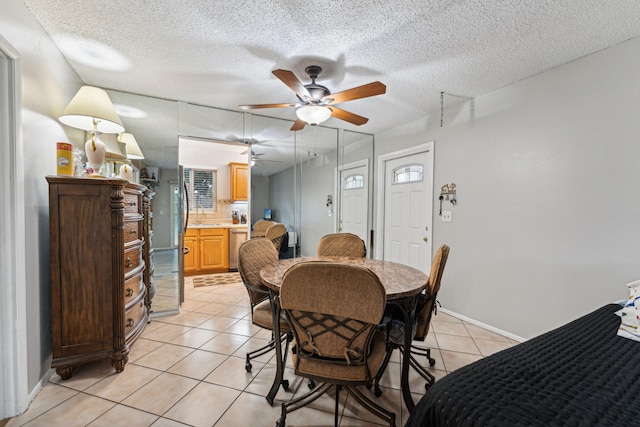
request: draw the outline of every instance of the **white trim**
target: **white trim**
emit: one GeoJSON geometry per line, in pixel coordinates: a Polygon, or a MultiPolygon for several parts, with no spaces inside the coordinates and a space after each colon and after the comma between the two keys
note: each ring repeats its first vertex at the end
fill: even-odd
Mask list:
{"type": "Polygon", "coordinates": [[[3,196],[0,218],[0,258],[0,344],[0,419],[11,417],[19,414],[26,410],[29,400],[28,383],[26,313],[26,259],[25,238],[24,159],[22,125],[22,55],[0,35],[0,49],[8,61],[7,72],[7,112],[0,115],[0,129],[4,130],[0,135],[0,191],[3,196]]]}
{"type": "MultiPolygon", "coordinates": [[[[431,141],[426,143],[385,154],[378,156],[377,180],[376,227],[375,247],[374,258],[378,259],[382,259],[384,240],[385,184],[386,170],[385,165],[387,161],[401,157],[412,155],[424,152],[431,152],[431,160],[428,166],[431,174],[432,190],[433,193],[434,174],[435,142],[431,141]]],[[[428,235],[432,245],[432,240],[433,220],[428,235]]],[[[433,212],[433,201],[430,197],[428,208],[433,212]]]]}
{"type": "Polygon", "coordinates": [[[521,343],[527,341],[527,339],[505,331],[494,327],[490,325],[477,321],[468,317],[451,311],[443,308],[438,308],[438,310],[446,314],[459,319],[465,322],[473,324],[482,328],[511,339],[517,341],[521,343]]]}

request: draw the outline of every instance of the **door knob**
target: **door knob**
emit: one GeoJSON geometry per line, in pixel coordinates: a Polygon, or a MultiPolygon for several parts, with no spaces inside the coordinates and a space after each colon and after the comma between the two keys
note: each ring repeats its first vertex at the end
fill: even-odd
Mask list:
{"type": "Polygon", "coordinates": [[[429,239],[426,235],[424,238],[423,236],[423,241],[426,242],[428,242],[429,239]]]}

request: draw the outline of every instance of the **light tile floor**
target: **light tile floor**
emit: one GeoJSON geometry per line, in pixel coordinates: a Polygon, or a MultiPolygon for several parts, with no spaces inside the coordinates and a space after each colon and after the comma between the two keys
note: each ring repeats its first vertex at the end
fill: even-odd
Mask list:
{"type": "MultiPolygon", "coordinates": [[[[185,284],[186,299],[179,314],[153,319],[132,347],[124,373],[116,374],[108,360],[91,363],[77,367],[71,378],[65,381],[54,373],[25,413],[8,421],[7,426],[92,426],[163,427],[192,426],[274,426],[280,414],[280,403],[307,391],[307,381],[295,376],[289,358],[286,376],[290,382],[289,390],[279,390],[272,407],[264,399],[276,372],[273,353],[254,360],[252,373],[245,372],[244,354],[251,349],[263,345],[270,337],[269,333],[251,324],[248,297],[242,284],[195,288],[188,277],[185,284]]],[[[430,369],[437,379],[456,369],[516,343],[512,340],[439,312],[433,319],[426,342],[417,344],[431,346],[436,365],[430,369]]],[[[383,394],[377,401],[396,413],[396,425],[403,425],[409,417],[400,393],[400,371],[399,354],[395,354],[382,382],[383,394]]],[[[334,402],[331,396],[323,396],[310,406],[287,415],[287,426],[332,426],[334,402]]],[[[341,393],[340,426],[367,426],[381,422],[364,410],[346,393],[341,393]]],[[[424,380],[412,370],[411,389],[416,402],[424,392],[424,380]]]]}

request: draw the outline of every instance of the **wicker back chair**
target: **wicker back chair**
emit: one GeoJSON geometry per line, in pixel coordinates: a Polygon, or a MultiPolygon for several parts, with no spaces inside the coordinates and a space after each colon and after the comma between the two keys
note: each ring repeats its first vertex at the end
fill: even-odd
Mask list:
{"type": "Polygon", "coordinates": [[[279,223],[273,223],[267,230],[265,234],[265,238],[271,240],[277,252],[280,252],[281,246],[285,236],[287,233],[286,228],[283,224],[279,223]]]}
{"type": "Polygon", "coordinates": [[[297,345],[292,350],[292,359],[296,374],[322,383],[304,395],[282,404],[282,413],[276,425],[284,427],[286,415],[312,402],[334,386],[336,400],[335,425],[338,425],[339,391],[344,387],[365,408],[391,425],[395,426],[395,414],[378,405],[363,394],[356,385],[371,385],[382,363],[385,353],[384,334],[377,330],[377,326],[384,312],[386,301],[385,289],[375,274],[365,267],[319,261],[300,263],[290,268],[283,277],[280,290],[280,304],[286,314],[297,345]]]}
{"type": "MultiPolygon", "coordinates": [[[[450,250],[449,245],[443,244],[438,249],[433,258],[428,285],[425,291],[418,295],[416,311],[414,340],[424,341],[428,333],[432,316],[437,310],[437,303],[436,298],[441,286],[441,280],[450,250]]],[[[395,320],[387,322],[387,354],[375,382],[374,394],[379,397],[382,393],[379,386],[379,382],[394,349],[399,349],[404,355],[405,349],[401,331],[404,331],[404,322],[395,320]]],[[[424,348],[412,345],[409,351],[410,364],[427,382],[424,387],[428,389],[435,381],[435,377],[417,360],[416,356],[425,356],[430,366],[434,366],[436,361],[431,356],[430,348],[424,348]]]]}
{"type": "MultiPolygon", "coordinates": [[[[272,339],[267,345],[247,353],[245,367],[248,373],[252,368],[251,360],[275,349],[275,346],[287,342],[283,353],[284,363],[286,363],[287,348],[292,336],[288,323],[283,318],[280,324],[281,337],[273,336],[274,325],[273,320],[272,295],[267,287],[263,285],[260,276],[260,270],[265,266],[278,262],[278,253],[269,239],[252,239],[244,242],[239,246],[238,270],[249,295],[252,317],[252,323],[265,329],[272,331],[272,339]]],[[[283,380],[282,384],[284,388],[288,389],[288,380],[283,380]]]]}
{"type": "Polygon", "coordinates": [[[366,247],[364,241],[357,235],[349,233],[336,233],[324,235],[320,240],[317,249],[317,256],[333,256],[356,257],[366,257],[366,247]]]}
{"type": "Polygon", "coordinates": [[[256,222],[253,226],[253,230],[251,234],[252,238],[261,237],[265,237],[266,232],[270,226],[274,224],[274,222],[269,220],[265,220],[261,219],[256,222]]]}

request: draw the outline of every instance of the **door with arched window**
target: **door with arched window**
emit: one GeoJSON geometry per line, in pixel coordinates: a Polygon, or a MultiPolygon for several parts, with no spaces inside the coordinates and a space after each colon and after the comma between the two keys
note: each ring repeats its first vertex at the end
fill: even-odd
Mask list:
{"type": "Polygon", "coordinates": [[[369,168],[367,158],[362,161],[344,165],[340,169],[339,179],[340,187],[340,205],[338,223],[338,232],[357,234],[366,244],[368,254],[371,253],[369,246],[368,232],[369,176],[369,168]]]}
{"type": "Polygon", "coordinates": [[[382,210],[383,214],[381,218],[383,235],[376,250],[383,250],[381,255],[378,251],[375,257],[397,262],[417,268],[428,274],[431,263],[431,236],[433,203],[432,199],[433,189],[433,147],[431,143],[420,148],[381,156],[382,170],[384,181],[382,186],[384,205],[382,210]]]}

